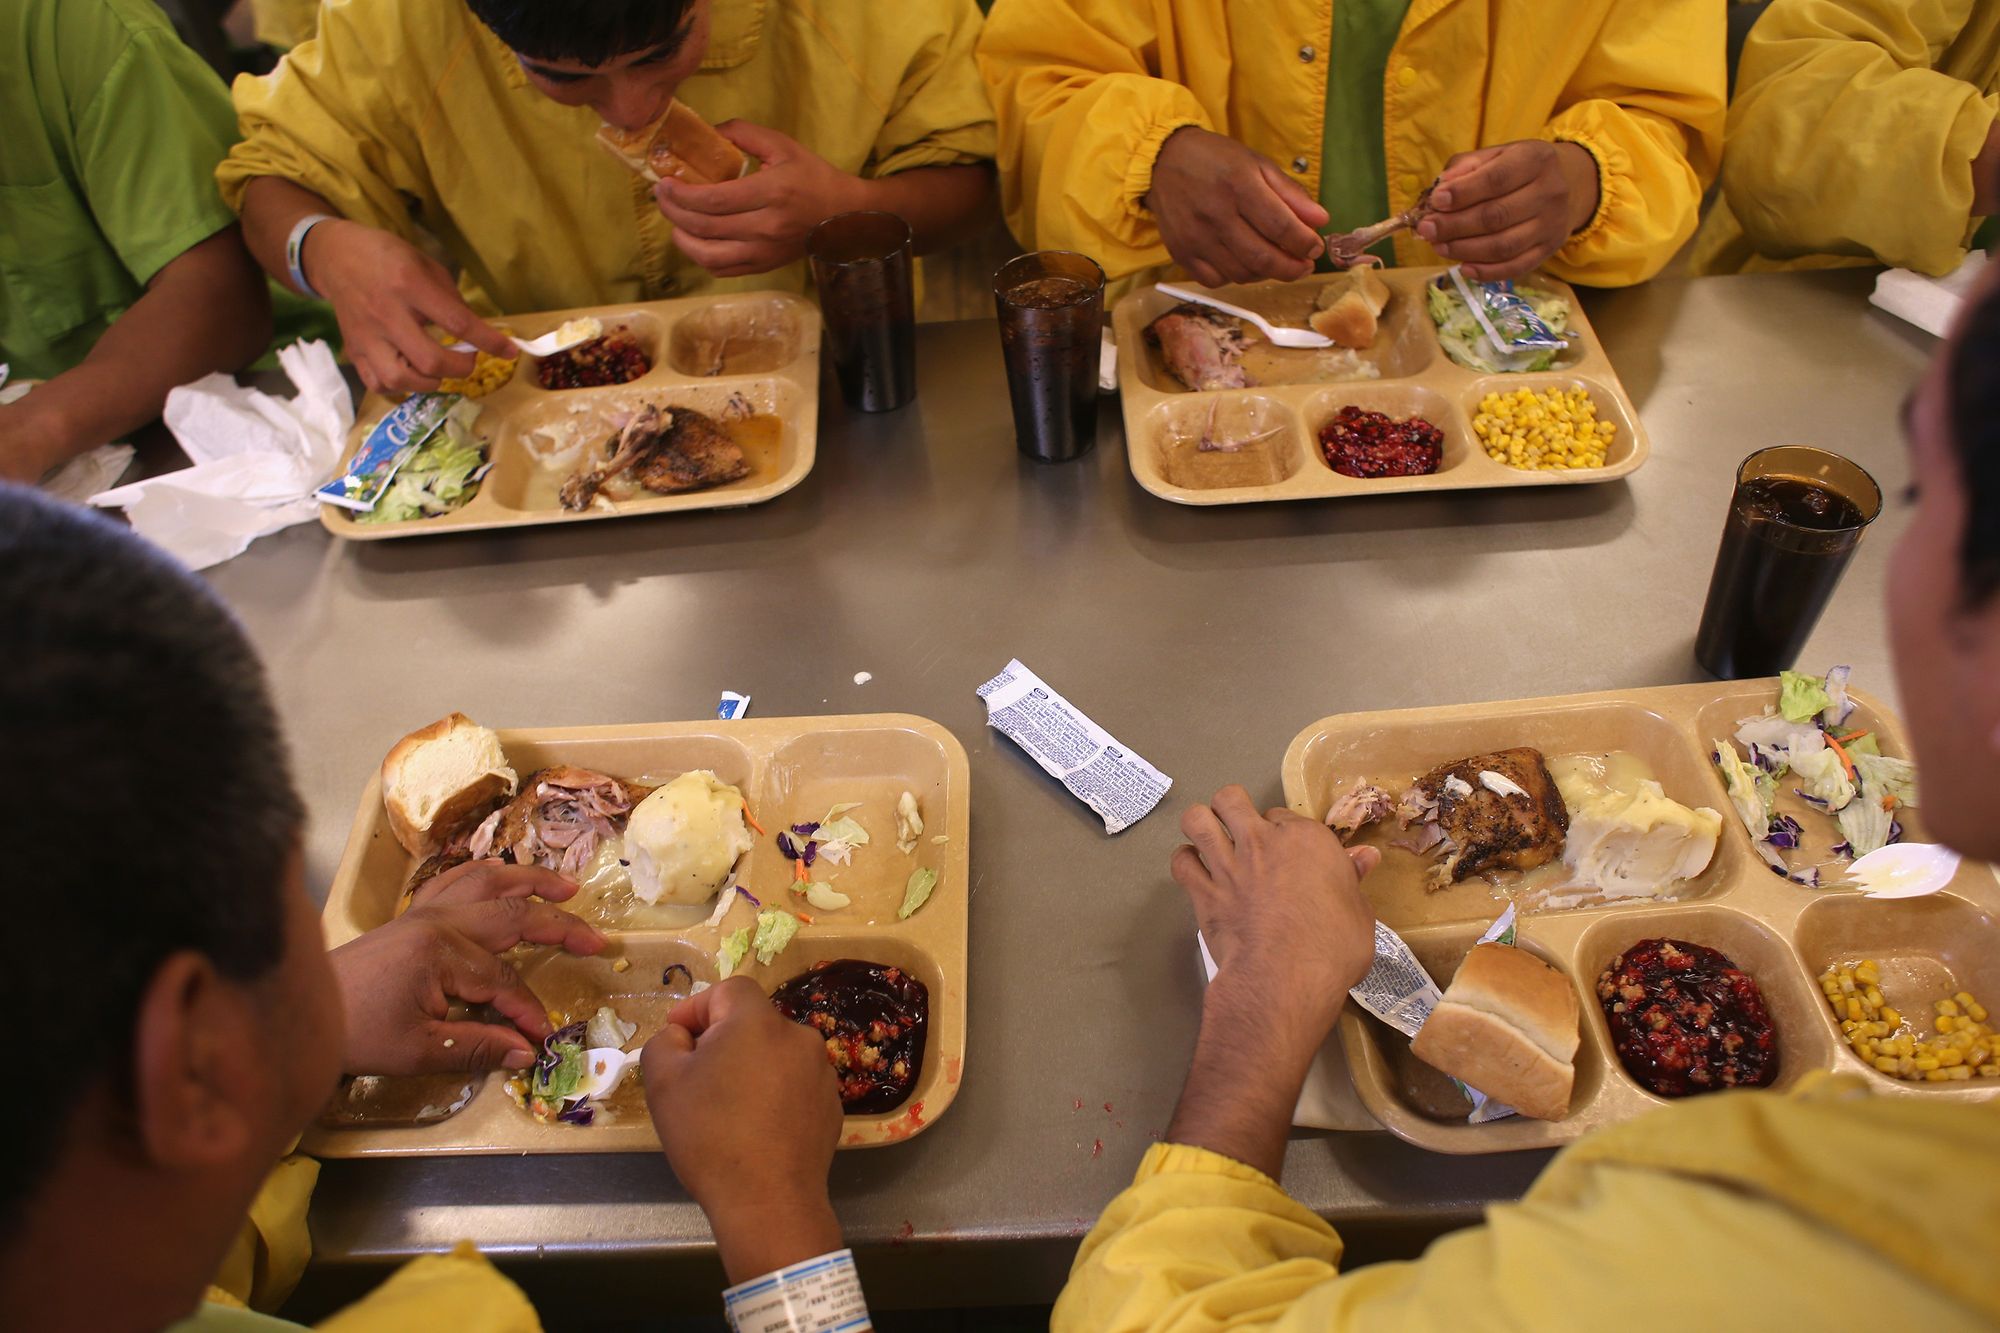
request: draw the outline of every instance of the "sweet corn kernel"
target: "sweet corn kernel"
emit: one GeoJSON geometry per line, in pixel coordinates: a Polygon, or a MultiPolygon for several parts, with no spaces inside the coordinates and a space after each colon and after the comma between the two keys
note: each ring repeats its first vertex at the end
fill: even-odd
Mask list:
{"type": "Polygon", "coordinates": [[[1882,1010],[1880,1020],[1892,1030],[1902,1024],[1902,1017],[1896,1009],[1885,1005],[1882,1010]]]}
{"type": "Polygon", "coordinates": [[[1887,1056],[1879,1056],[1872,1063],[1877,1070],[1886,1074],[1895,1075],[1899,1070],[1899,1063],[1897,1059],[1887,1056]]]}
{"type": "Polygon", "coordinates": [[[1935,1029],[1941,1034],[1950,1032],[1954,1021],[1950,1015],[1941,1013],[1935,1020],[1935,1029]]]}
{"type": "Polygon", "coordinates": [[[1959,1016],[1959,1007],[1955,1000],[1948,999],[1935,1002],[1935,1012],[1941,1016],[1954,1017],[1959,1016]]]}
{"type": "Polygon", "coordinates": [[[1862,962],[1853,969],[1853,975],[1857,981],[1873,986],[1878,986],[1880,982],[1879,970],[1873,960],[1862,962]]]}
{"type": "Polygon", "coordinates": [[[1473,419],[1475,433],[1486,453],[1497,461],[1526,470],[1565,470],[1603,467],[1615,431],[1609,423],[1596,421],[1596,407],[1585,391],[1554,389],[1538,392],[1523,387],[1508,393],[1489,393],[1481,401],[1473,419]]]}
{"type": "Polygon", "coordinates": [[[1937,1052],[1935,1057],[1941,1067],[1950,1067],[1960,1065],[1964,1059],[1964,1052],[1954,1048],[1946,1048],[1937,1052]]]}
{"type": "Polygon", "coordinates": [[[1965,1013],[1976,1022],[1984,1023],[1988,1021],[1988,1011],[1980,1004],[1973,1002],[1965,1005],[1965,1013]]]}

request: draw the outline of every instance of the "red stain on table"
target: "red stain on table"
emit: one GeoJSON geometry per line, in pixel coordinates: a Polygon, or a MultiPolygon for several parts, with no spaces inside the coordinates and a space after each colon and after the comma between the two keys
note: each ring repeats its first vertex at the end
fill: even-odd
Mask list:
{"type": "Polygon", "coordinates": [[[1100,1158],[1103,1150],[1103,1142],[1101,1138],[1094,1140],[1091,1155],[1093,1160],[1100,1158]]]}
{"type": "Polygon", "coordinates": [[[956,1085],[961,1081],[963,1061],[960,1057],[947,1058],[945,1079],[948,1084],[956,1085]]]}
{"type": "Polygon", "coordinates": [[[1081,1111],[1085,1105],[1083,1101],[1080,1097],[1073,1100],[1073,1111],[1081,1111]]]}
{"type": "Polygon", "coordinates": [[[905,1220],[900,1228],[890,1239],[890,1244],[898,1248],[914,1236],[914,1226],[911,1221],[905,1220]]]}
{"type": "Polygon", "coordinates": [[[1113,1103],[1107,1100],[1103,1105],[1104,1111],[1108,1114],[1113,1113],[1113,1103]]]}

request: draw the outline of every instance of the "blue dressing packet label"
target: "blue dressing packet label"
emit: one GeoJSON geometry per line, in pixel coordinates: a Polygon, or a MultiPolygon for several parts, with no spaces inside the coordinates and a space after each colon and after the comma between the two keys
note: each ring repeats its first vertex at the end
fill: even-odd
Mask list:
{"type": "Polygon", "coordinates": [[[717,717],[722,720],[738,720],[747,714],[751,701],[751,696],[730,691],[722,691],[717,710],[717,717]]]}
{"type": "Polygon", "coordinates": [[[321,501],[357,511],[372,510],[405,462],[438,430],[461,395],[420,392],[405,399],[372,428],[343,475],[321,487],[316,493],[321,501]]]}

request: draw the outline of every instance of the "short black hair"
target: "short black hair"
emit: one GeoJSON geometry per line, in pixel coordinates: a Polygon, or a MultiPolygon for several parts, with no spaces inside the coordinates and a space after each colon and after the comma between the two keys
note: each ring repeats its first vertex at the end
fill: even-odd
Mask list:
{"type": "Polygon", "coordinates": [[[0,1240],[19,1226],[45,1171],[64,1148],[66,1076],[37,1053],[49,1049],[129,1097],[133,1032],[139,998],[167,956],[193,949],[233,981],[251,982],[269,975],[284,953],[284,876],[302,832],[304,814],[258,660],[242,629],[204,583],[120,524],[15,485],[0,484],[0,750],[8,777],[0,805],[0,842],[21,923],[0,972],[0,1009],[16,1026],[17,1087],[0,1112],[0,1240]],[[38,1090],[27,1084],[43,1074],[56,1081],[38,1090]]]}
{"type": "Polygon", "coordinates": [[[680,37],[693,0],[572,0],[568,3],[552,3],[548,0],[466,0],[470,9],[503,43],[516,52],[532,59],[577,61],[594,67],[625,55],[670,44],[680,37]]]}
{"type": "Polygon", "coordinates": [[[1951,349],[1945,375],[1951,440],[1967,502],[1967,520],[1959,554],[1966,604],[1979,609],[2000,593],[2000,287],[1989,287],[1983,298],[1967,312],[1965,323],[1951,349]]]}

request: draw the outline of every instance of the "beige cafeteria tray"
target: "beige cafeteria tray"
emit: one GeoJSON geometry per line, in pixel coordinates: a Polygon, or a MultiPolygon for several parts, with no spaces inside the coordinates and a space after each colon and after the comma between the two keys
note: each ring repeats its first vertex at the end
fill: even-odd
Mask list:
{"type": "MultiPolygon", "coordinates": [[[[909,1099],[890,1113],[845,1118],[840,1146],[869,1147],[898,1142],[930,1126],[955,1100],[965,1061],[969,843],[969,773],[965,751],[953,735],[935,722],[905,714],[864,715],[499,731],[505,753],[522,778],[547,765],[572,764],[647,783],[662,783],[690,769],[708,768],[743,791],[752,814],[767,831],[739,865],[738,882],[765,904],[814,917],[767,967],[750,954],[741,969],[767,991],[822,962],[851,958],[901,967],[929,990],[929,1030],[922,1067],[909,1099]],[[873,836],[829,881],[854,901],[839,912],[816,913],[789,891],[794,874],[774,841],[780,827],[819,819],[833,804],[862,801],[852,813],[873,836]],[[894,807],[905,790],[916,795],[926,827],[911,855],[896,850],[894,807]],[[906,921],[896,918],[908,876],[918,865],[937,869],[939,879],[930,900],[906,921]]],[[[593,1125],[540,1124],[507,1095],[502,1074],[351,1080],[304,1146],[318,1156],[656,1151],[659,1146],[634,1070],[593,1125]]],[[[754,922],[757,909],[739,895],[720,926],[628,922],[581,897],[567,905],[611,936],[611,947],[594,958],[576,958],[547,947],[527,949],[514,964],[543,1003],[581,1019],[606,1002],[639,1027],[636,1042],[650,1037],[693,980],[714,981],[720,937],[754,922]]],[[[415,863],[389,830],[377,774],[367,786],[322,918],[329,948],[391,919],[415,863]]]]}
{"type": "MultiPolygon", "coordinates": [[[[1851,1052],[1815,978],[1829,966],[1873,958],[1881,965],[1883,994],[1926,1035],[1932,1002],[1966,989],[1990,1003],[2000,997],[2000,881],[1992,867],[1966,862],[1945,890],[1926,898],[1874,901],[1851,889],[1810,889],[1774,874],[1756,854],[1709,758],[1712,739],[1730,739],[1739,720],[1776,703],[1779,682],[1773,679],[1649,688],[1531,700],[1333,716],[1306,727],[1289,746],[1282,769],[1286,800],[1292,809],[1318,819],[1359,777],[1397,787],[1440,763],[1511,746],[1533,746],[1552,756],[1625,750],[1645,758],[1671,799],[1722,812],[1725,832],[1712,863],[1672,901],[1646,900],[1522,913],[1517,942],[1568,974],[1578,988],[1583,1029],[1571,1113],[1559,1123],[1516,1117],[1469,1126],[1466,1101],[1442,1074],[1410,1055],[1409,1040],[1350,1004],[1338,1031],[1361,1103],[1384,1127],[1416,1145],[1447,1153],[1479,1153],[1554,1147],[1667,1102],[1632,1080],[1619,1061],[1593,985],[1612,960],[1642,939],[1664,936],[1717,948],[1758,982],[1777,1031],[1779,1090],[1817,1069],[1861,1074],[1877,1094],[1988,1101],[2000,1098],[2000,1079],[1952,1083],[1904,1082],[1878,1073],[1851,1052]]],[[[1477,877],[1432,893],[1421,882],[1430,859],[1387,845],[1400,835],[1392,818],[1365,831],[1360,840],[1383,848],[1383,861],[1363,884],[1381,920],[1397,931],[1442,988],[1505,901],[1477,877]]],[[[1907,738],[1897,719],[1858,692],[1853,724],[1877,732],[1884,754],[1908,756],[1907,738]]],[[[1831,818],[1781,802],[1781,810],[1797,809],[1811,836],[1830,841],[1831,818]]],[[[1921,809],[1898,811],[1909,841],[1925,840],[1921,809]]]]}
{"type": "MultiPolygon", "coordinates": [[[[1569,285],[1540,274],[1525,281],[1569,298],[1571,344],[1546,372],[1490,374],[1464,369],[1445,355],[1426,307],[1423,287],[1447,270],[1435,266],[1381,270],[1392,293],[1375,345],[1360,356],[1381,371],[1378,379],[1323,383],[1266,383],[1243,389],[1190,392],[1167,370],[1159,351],[1143,337],[1146,326],[1178,303],[1151,287],[1130,295],[1114,312],[1128,461],[1136,480],[1156,496],[1188,505],[1217,505],[1419,491],[1447,491],[1598,483],[1625,477],[1646,461],[1650,447],[1644,426],[1569,285]],[[1488,391],[1584,388],[1616,431],[1603,468],[1545,472],[1517,469],[1489,458],[1472,433],[1472,418],[1488,391]],[[1444,434],[1440,470],[1425,476],[1364,479],[1337,474],[1325,463],[1318,446],[1318,431],[1339,409],[1350,404],[1398,417],[1423,416],[1444,434]],[[1263,437],[1237,452],[1202,451],[1198,441],[1213,432],[1263,437]]],[[[1336,276],[1324,273],[1293,283],[1268,283],[1218,288],[1218,296],[1284,324],[1304,328],[1318,290],[1336,276]]],[[[1244,360],[1252,375],[1266,380],[1300,372],[1320,352],[1272,349],[1259,338],[1244,360]]]]}
{"type": "MultiPolygon", "coordinates": [[[[321,522],[338,537],[366,540],[746,506],[769,500],[795,487],[813,467],[817,438],[820,321],[816,306],[794,295],[763,291],[506,317],[502,322],[516,337],[536,337],[577,316],[596,316],[608,331],[633,333],[653,364],[648,374],[622,385],[550,390],[538,386],[538,359],[523,355],[510,382],[483,398],[475,429],[488,439],[490,470],[476,494],[460,508],[434,517],[382,524],[360,523],[338,506],[321,504],[321,522]],[[602,441],[635,409],[644,404],[691,408],[721,418],[750,412],[753,424],[738,436],[753,469],[748,476],[723,486],[669,495],[652,494],[573,512],[560,507],[555,490],[576,465],[546,467],[540,457],[558,447],[565,458],[602,441]]],[[[367,433],[393,406],[388,399],[369,393],[361,404],[344,459],[358,450],[367,433]]]]}

